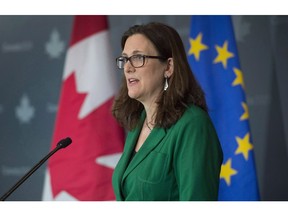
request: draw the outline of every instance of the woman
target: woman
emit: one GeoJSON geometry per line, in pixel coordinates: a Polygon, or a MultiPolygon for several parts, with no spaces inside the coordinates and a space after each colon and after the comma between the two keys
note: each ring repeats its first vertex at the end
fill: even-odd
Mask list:
{"type": "Polygon", "coordinates": [[[203,92],[192,73],[188,63],[184,47],[180,35],[172,28],[162,23],[150,23],[146,25],[137,25],[132,27],[123,35],[121,43],[123,52],[116,60],[117,66],[125,71],[120,92],[114,103],[112,113],[119,123],[129,131],[127,136],[123,154],[114,171],[113,178],[113,186],[115,194],[117,200],[127,200],[148,201],[159,200],[163,201],[190,200],[217,200],[218,192],[220,167],[222,162],[222,151],[215,130],[207,113],[207,108],[203,92]]]}

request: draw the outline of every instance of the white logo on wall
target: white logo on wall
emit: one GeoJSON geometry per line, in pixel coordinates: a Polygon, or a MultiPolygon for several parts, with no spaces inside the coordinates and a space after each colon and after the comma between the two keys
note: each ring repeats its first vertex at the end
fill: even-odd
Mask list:
{"type": "Polygon", "coordinates": [[[57,104],[53,104],[48,102],[46,106],[46,109],[48,113],[56,113],[58,109],[58,105],[57,104]]]}
{"type": "Polygon", "coordinates": [[[23,124],[24,123],[29,123],[34,116],[35,110],[33,106],[31,106],[30,101],[28,96],[24,94],[22,97],[21,97],[19,106],[16,107],[15,111],[16,117],[19,121],[19,122],[23,124]]]}
{"type": "Polygon", "coordinates": [[[3,176],[19,176],[23,175],[28,172],[30,168],[26,166],[10,166],[2,165],[1,168],[1,172],[3,176]]]}
{"type": "Polygon", "coordinates": [[[30,41],[23,41],[19,42],[13,42],[15,43],[9,42],[4,42],[2,45],[2,52],[5,53],[21,52],[25,52],[30,51],[33,47],[33,43],[30,41]]]}
{"type": "Polygon", "coordinates": [[[64,42],[60,40],[60,35],[58,31],[54,29],[51,34],[50,37],[49,41],[47,42],[45,47],[46,49],[46,51],[51,58],[56,58],[60,57],[60,56],[64,51],[64,42]]]}

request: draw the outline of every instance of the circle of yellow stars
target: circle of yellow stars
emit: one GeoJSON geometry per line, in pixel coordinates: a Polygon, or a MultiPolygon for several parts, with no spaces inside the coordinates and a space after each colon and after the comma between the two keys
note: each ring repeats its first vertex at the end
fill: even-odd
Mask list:
{"type": "MultiPolygon", "coordinates": [[[[224,69],[227,69],[227,64],[229,59],[235,57],[234,53],[229,51],[229,44],[227,40],[225,40],[222,46],[218,45],[215,45],[215,49],[217,53],[217,55],[213,61],[213,64],[221,63],[224,69]]],[[[209,46],[205,45],[202,41],[204,35],[200,32],[195,38],[189,38],[190,48],[187,54],[194,56],[196,61],[200,61],[201,52],[206,51],[204,50],[209,50],[209,46]]],[[[235,138],[238,146],[234,154],[237,155],[243,155],[244,159],[248,162],[249,156],[249,151],[253,150],[253,146],[250,140],[250,133],[248,132],[242,138],[237,136],[235,138]]],[[[224,179],[227,185],[230,186],[231,184],[231,176],[237,175],[238,171],[232,168],[232,158],[228,158],[227,162],[222,164],[221,169],[220,178],[224,179]]],[[[233,71],[236,77],[232,83],[233,88],[238,85],[242,87],[243,91],[245,91],[245,87],[244,82],[242,71],[238,68],[233,67],[233,71]]],[[[244,102],[240,102],[243,109],[243,114],[239,118],[240,121],[249,120],[248,105],[244,102]]]]}

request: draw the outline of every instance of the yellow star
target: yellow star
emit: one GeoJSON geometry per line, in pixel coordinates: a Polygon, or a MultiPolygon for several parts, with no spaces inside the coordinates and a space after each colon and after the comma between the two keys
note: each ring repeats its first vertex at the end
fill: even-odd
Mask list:
{"type": "Polygon", "coordinates": [[[196,60],[199,61],[200,56],[200,52],[204,50],[208,49],[208,45],[207,47],[206,45],[202,43],[202,33],[199,33],[196,38],[197,39],[190,38],[189,40],[190,44],[190,48],[189,50],[188,55],[192,55],[194,54],[196,60]]]}
{"type": "Polygon", "coordinates": [[[215,47],[218,54],[216,58],[214,59],[213,63],[217,63],[222,62],[224,68],[226,69],[227,65],[227,61],[229,57],[230,58],[234,57],[234,54],[228,51],[228,41],[225,41],[223,45],[223,47],[221,47],[217,45],[215,47]]]}
{"type": "Polygon", "coordinates": [[[242,140],[240,137],[236,137],[236,140],[238,144],[238,147],[235,153],[236,154],[240,154],[241,152],[246,160],[247,162],[248,158],[248,155],[249,151],[253,149],[253,145],[249,142],[250,136],[250,135],[251,134],[247,133],[242,140]]]}
{"type": "Polygon", "coordinates": [[[227,162],[225,163],[227,164],[222,164],[221,166],[220,179],[223,178],[228,186],[230,186],[231,182],[231,176],[236,175],[237,173],[237,171],[232,168],[231,165],[232,161],[231,163],[231,158],[229,158],[227,162]]]}
{"type": "Polygon", "coordinates": [[[232,84],[232,86],[241,85],[244,90],[245,87],[244,82],[243,75],[241,70],[236,68],[233,68],[234,74],[235,72],[236,77],[232,84]]]}
{"type": "Polygon", "coordinates": [[[241,103],[241,104],[244,110],[244,112],[240,118],[241,122],[243,120],[247,120],[249,117],[248,107],[246,103],[244,102],[241,103]]]}

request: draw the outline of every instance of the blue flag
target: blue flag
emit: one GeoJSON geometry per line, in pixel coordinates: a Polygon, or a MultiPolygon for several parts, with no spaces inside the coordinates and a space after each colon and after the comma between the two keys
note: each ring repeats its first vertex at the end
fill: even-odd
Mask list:
{"type": "Polygon", "coordinates": [[[237,51],[232,22],[230,16],[207,16],[191,16],[191,27],[189,39],[189,44],[188,59],[193,72],[205,92],[209,113],[218,134],[224,155],[223,163],[221,167],[219,195],[219,200],[230,200],[239,201],[260,200],[259,196],[257,178],[255,167],[252,138],[249,126],[249,114],[245,94],[245,88],[243,76],[240,66],[237,51]]]}

